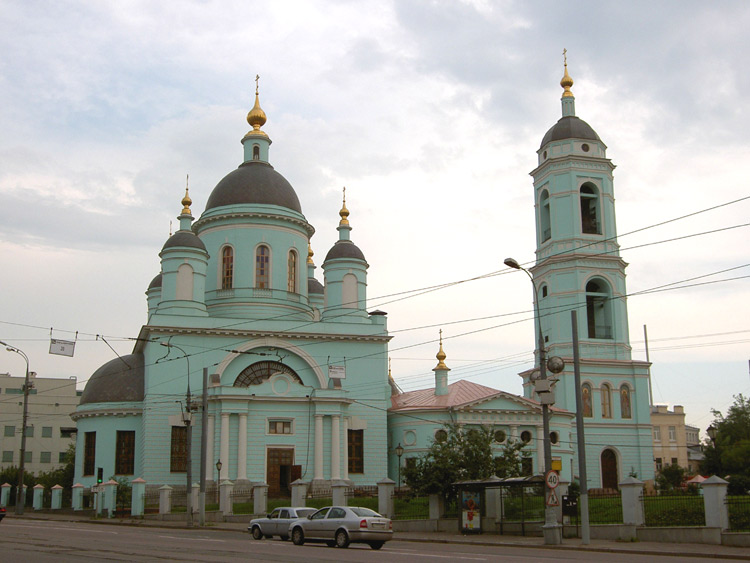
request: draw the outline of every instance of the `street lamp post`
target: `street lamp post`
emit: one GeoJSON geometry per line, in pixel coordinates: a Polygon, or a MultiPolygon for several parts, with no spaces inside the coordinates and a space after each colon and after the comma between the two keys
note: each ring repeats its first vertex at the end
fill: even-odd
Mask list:
{"type": "MultiPolygon", "coordinates": [[[[523,271],[530,279],[533,290],[533,301],[538,331],[537,353],[539,365],[539,381],[546,381],[547,377],[545,357],[545,350],[538,299],[538,289],[531,273],[523,267],[513,258],[506,258],[503,263],[511,268],[523,271]]],[[[549,423],[549,405],[541,400],[542,404],[543,440],[544,463],[545,475],[551,471],[551,449],[549,423]]],[[[550,506],[545,506],[545,528],[552,529],[553,533],[545,534],[545,544],[557,544],[561,543],[557,529],[557,518],[554,508],[550,506]]],[[[545,504],[550,495],[551,490],[545,481],[545,504]]]]}
{"type": "Polygon", "coordinates": [[[22,428],[21,437],[20,456],[18,476],[18,486],[16,500],[16,514],[21,515],[24,513],[25,500],[24,491],[24,476],[25,462],[26,440],[26,432],[28,413],[28,400],[30,385],[29,381],[30,377],[29,364],[28,356],[21,350],[4,342],[0,341],[0,344],[6,347],[7,351],[15,352],[23,357],[26,363],[26,367],[25,380],[23,388],[24,399],[23,402],[22,428]]]}
{"type": "Polygon", "coordinates": [[[218,459],[215,465],[215,466],[217,470],[217,503],[219,503],[219,491],[220,477],[222,465],[222,463],[220,459],[218,459]]]}
{"type": "Polygon", "coordinates": [[[397,447],[395,448],[395,452],[398,458],[398,489],[400,492],[401,482],[401,458],[404,452],[404,450],[400,443],[399,443],[397,447]]]}

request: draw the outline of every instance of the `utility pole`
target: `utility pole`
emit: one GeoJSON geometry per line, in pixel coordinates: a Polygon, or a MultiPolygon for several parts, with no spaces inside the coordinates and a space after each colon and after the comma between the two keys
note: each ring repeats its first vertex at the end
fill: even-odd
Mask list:
{"type": "Polygon", "coordinates": [[[577,317],[577,312],[574,308],[571,313],[575,386],[576,412],[576,420],[580,493],[580,504],[582,535],[582,544],[586,545],[590,545],[590,532],[588,498],[588,490],[586,466],[584,427],[579,350],[579,343],[577,317]]]}
{"type": "Polygon", "coordinates": [[[0,344],[4,345],[7,351],[15,352],[23,357],[26,363],[25,381],[23,387],[23,396],[24,394],[21,436],[20,457],[18,475],[18,486],[16,500],[16,514],[20,515],[24,514],[25,499],[24,490],[25,456],[26,450],[26,433],[28,414],[28,398],[30,389],[33,385],[30,384],[29,360],[27,355],[19,349],[4,342],[0,341],[0,344]]]}
{"type": "Polygon", "coordinates": [[[205,525],[206,478],[207,444],[207,401],[208,368],[204,367],[203,372],[202,403],[201,430],[200,474],[199,513],[199,525],[205,525]]]}
{"type": "Polygon", "coordinates": [[[188,387],[186,397],[186,410],[185,417],[187,449],[186,454],[187,459],[186,472],[186,499],[187,521],[187,526],[192,528],[193,524],[192,489],[192,428],[191,421],[192,417],[193,405],[189,384],[189,371],[188,374],[188,387]]]}

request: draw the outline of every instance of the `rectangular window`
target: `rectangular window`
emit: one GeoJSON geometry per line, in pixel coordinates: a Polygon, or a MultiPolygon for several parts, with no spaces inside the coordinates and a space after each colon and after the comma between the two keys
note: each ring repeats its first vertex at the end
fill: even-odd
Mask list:
{"type": "Polygon", "coordinates": [[[24,459],[25,457],[25,463],[32,463],[33,461],[33,452],[29,451],[26,451],[25,454],[24,459]]]}
{"type": "Polygon", "coordinates": [[[347,438],[348,442],[348,473],[360,474],[364,473],[364,467],[363,430],[348,430],[348,434],[347,438]]]}
{"type": "Polygon", "coordinates": [[[674,426],[669,426],[669,440],[672,441],[676,441],[676,427],[674,426]]]}
{"type": "Polygon", "coordinates": [[[26,436],[27,438],[35,436],[34,435],[34,427],[32,426],[28,426],[26,429],[26,436]]]}
{"type": "Polygon", "coordinates": [[[43,428],[42,426],[42,437],[45,438],[51,438],[52,436],[52,427],[48,427],[44,426],[43,428]]]}
{"type": "Polygon", "coordinates": [[[135,431],[117,431],[116,444],[115,475],[134,475],[134,470],[135,436],[135,431]]]}
{"type": "Polygon", "coordinates": [[[186,472],[187,468],[187,428],[184,426],[172,426],[171,435],[170,472],[186,472]]]}
{"type": "Polygon", "coordinates": [[[95,460],[96,438],[96,432],[86,432],[84,438],[84,456],[83,475],[85,476],[94,475],[95,469],[95,460]]]}
{"type": "Polygon", "coordinates": [[[74,434],[76,434],[77,431],[75,427],[72,428],[68,427],[61,427],[60,430],[60,437],[63,438],[72,438],[74,434]]]}
{"type": "Polygon", "coordinates": [[[677,465],[678,463],[678,458],[671,458],[671,464],[673,465],[677,465]]]}
{"type": "Polygon", "coordinates": [[[270,420],[268,434],[292,434],[292,422],[289,420],[270,420]]]}
{"type": "Polygon", "coordinates": [[[656,470],[659,471],[662,469],[662,458],[656,458],[655,461],[656,466],[656,470]]]}
{"type": "Polygon", "coordinates": [[[59,452],[58,461],[58,463],[66,463],[67,456],[67,452],[59,452]]]}
{"type": "Polygon", "coordinates": [[[660,427],[658,426],[654,426],[653,429],[653,437],[654,441],[659,442],[661,441],[661,436],[660,427]]]}
{"type": "Polygon", "coordinates": [[[7,463],[11,463],[15,460],[13,458],[14,456],[14,452],[12,451],[3,451],[2,454],[2,462],[7,463]]]}
{"type": "Polygon", "coordinates": [[[51,463],[51,452],[41,452],[40,455],[40,463],[51,463]]]}
{"type": "Polygon", "coordinates": [[[4,436],[7,437],[14,437],[15,435],[15,426],[11,425],[6,425],[4,429],[4,436]]]}
{"type": "Polygon", "coordinates": [[[6,388],[5,393],[8,394],[23,394],[23,389],[13,388],[6,388]]]}

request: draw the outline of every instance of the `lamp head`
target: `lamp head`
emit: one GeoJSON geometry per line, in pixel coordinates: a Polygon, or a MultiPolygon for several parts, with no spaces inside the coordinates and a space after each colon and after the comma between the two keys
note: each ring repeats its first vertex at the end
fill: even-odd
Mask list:
{"type": "Polygon", "coordinates": [[[509,267],[520,270],[521,268],[520,264],[514,259],[512,258],[507,258],[504,260],[504,264],[509,267]]]}
{"type": "Polygon", "coordinates": [[[712,441],[715,440],[716,436],[716,428],[712,425],[710,425],[707,429],[706,431],[709,437],[712,441]]]}
{"type": "Polygon", "coordinates": [[[400,443],[399,443],[395,450],[396,455],[400,458],[403,454],[404,450],[400,443]]]}
{"type": "Polygon", "coordinates": [[[219,471],[220,473],[223,464],[222,464],[221,460],[218,460],[216,464],[217,471],[219,471]]]}

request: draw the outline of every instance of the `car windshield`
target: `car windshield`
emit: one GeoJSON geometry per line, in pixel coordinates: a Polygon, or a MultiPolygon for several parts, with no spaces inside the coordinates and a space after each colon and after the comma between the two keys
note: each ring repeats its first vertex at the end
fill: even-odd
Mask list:
{"type": "Polygon", "coordinates": [[[370,509],[361,507],[350,507],[350,510],[360,517],[382,517],[381,515],[374,511],[370,509]]]}
{"type": "Polygon", "coordinates": [[[315,512],[315,508],[311,508],[309,509],[300,509],[296,511],[297,515],[297,517],[302,518],[303,518],[315,512]]]}

